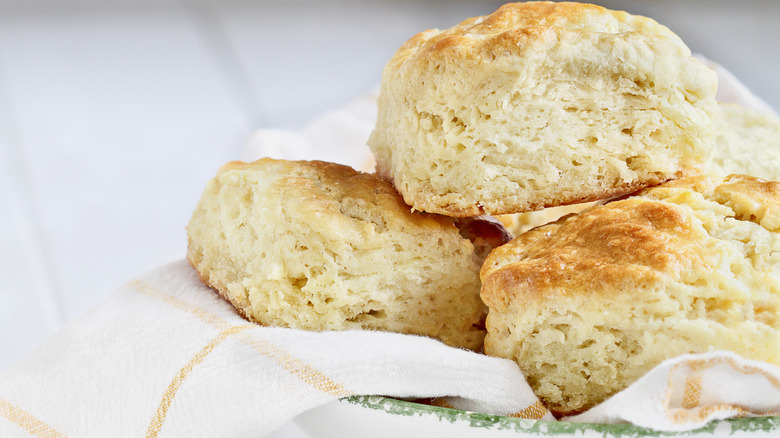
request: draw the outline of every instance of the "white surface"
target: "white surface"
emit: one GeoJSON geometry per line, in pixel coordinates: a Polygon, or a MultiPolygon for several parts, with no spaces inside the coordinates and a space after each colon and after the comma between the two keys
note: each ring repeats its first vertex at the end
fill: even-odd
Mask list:
{"type": "MultiPolygon", "coordinates": [[[[204,184],[222,163],[238,157],[249,131],[262,127],[296,128],[324,109],[339,106],[375,86],[386,58],[413,33],[424,28],[448,26],[468,16],[491,12],[499,2],[386,2],[376,1],[301,2],[168,0],[164,1],[0,1],[0,372],[72,318],[82,313],[120,284],[146,269],[185,254],[184,226],[204,184]]],[[[780,37],[780,1],[614,1],[601,3],[654,17],[680,34],[693,50],[721,63],[775,108],[780,108],[780,56],[776,55],[780,37]]]]}
{"type": "MultiPolygon", "coordinates": [[[[0,74],[11,136],[3,150],[13,171],[9,179],[11,216],[18,220],[1,228],[11,231],[12,245],[23,246],[30,254],[24,264],[33,268],[32,274],[0,287],[2,295],[28,296],[21,305],[45,310],[33,313],[10,309],[2,322],[2,335],[35,333],[27,342],[40,343],[40,335],[81,313],[131,275],[182,255],[183,227],[206,179],[213,173],[214,164],[235,158],[249,129],[192,23],[175,12],[163,10],[151,14],[135,12],[115,13],[98,12],[16,17],[3,16],[0,20],[0,74]]],[[[12,359],[4,354],[0,366],[6,366],[12,359]]]]}

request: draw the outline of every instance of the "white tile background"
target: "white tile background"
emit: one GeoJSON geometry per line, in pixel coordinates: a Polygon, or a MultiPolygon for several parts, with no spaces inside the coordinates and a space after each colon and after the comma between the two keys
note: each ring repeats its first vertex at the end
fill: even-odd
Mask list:
{"type": "MultiPolygon", "coordinates": [[[[153,266],[183,257],[186,245],[184,226],[205,182],[222,163],[237,158],[251,129],[267,127],[294,129],[325,109],[342,104],[376,86],[384,63],[406,39],[421,29],[450,26],[466,17],[492,12],[500,1],[242,1],[193,0],[141,1],[38,1],[0,2],[0,372],[68,321],[81,314],[118,285],[153,266]]],[[[696,51],[723,64],[776,109],[780,108],[780,1],[608,1],[598,3],[653,17],[672,28],[696,51]]]]}

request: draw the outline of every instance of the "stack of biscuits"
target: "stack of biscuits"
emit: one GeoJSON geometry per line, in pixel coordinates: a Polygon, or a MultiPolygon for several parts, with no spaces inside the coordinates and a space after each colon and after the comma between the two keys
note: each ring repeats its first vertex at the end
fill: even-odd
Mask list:
{"type": "Polygon", "coordinates": [[[471,18],[447,30],[428,30],[415,35],[396,52],[383,71],[376,126],[368,142],[377,162],[375,175],[331,163],[264,159],[251,163],[228,163],[208,184],[188,227],[188,259],[203,279],[248,318],[261,324],[312,330],[370,329],[429,336],[451,345],[515,360],[544,404],[558,417],[582,412],[624,388],[662,360],[685,353],[729,350],[751,359],[780,364],[780,182],[780,147],[780,122],[776,117],[716,102],[717,78],[669,29],[647,18],[580,3],[527,2],[505,5],[489,16],[471,18]]]}

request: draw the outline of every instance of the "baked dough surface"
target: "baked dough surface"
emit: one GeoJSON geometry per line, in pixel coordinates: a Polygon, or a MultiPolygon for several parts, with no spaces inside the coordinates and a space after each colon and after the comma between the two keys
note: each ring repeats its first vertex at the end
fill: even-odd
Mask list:
{"type": "MultiPolygon", "coordinates": [[[[188,258],[203,280],[227,299],[246,317],[261,324],[315,330],[375,329],[435,337],[450,345],[477,350],[482,346],[486,308],[480,300],[479,271],[482,259],[469,239],[462,236],[452,218],[411,211],[391,184],[375,176],[333,163],[288,161],[263,159],[252,163],[233,162],[224,166],[208,184],[188,226],[189,245],[188,258]]],[[[468,231],[483,254],[504,241],[478,238],[496,229],[468,223],[468,231]]]]}
{"type": "Polygon", "coordinates": [[[672,31],[650,19],[591,5],[572,3],[527,2],[505,5],[489,16],[469,19],[449,29],[424,31],[411,38],[395,54],[384,69],[378,103],[378,120],[368,143],[376,156],[378,173],[394,182],[408,204],[419,210],[455,216],[525,212],[568,203],[591,201],[631,192],[680,176],[690,167],[700,167],[709,156],[714,136],[716,74],[690,55],[690,51],[672,31]]]}
{"type": "Polygon", "coordinates": [[[635,196],[588,209],[578,215],[527,232],[493,251],[482,266],[482,298],[489,308],[485,353],[515,360],[543,402],[558,416],[582,412],[629,385],[664,359],[688,353],[727,349],[747,358],[780,364],[780,183],[734,174],[725,179],[703,176],[685,178],[648,189],[635,196]]]}

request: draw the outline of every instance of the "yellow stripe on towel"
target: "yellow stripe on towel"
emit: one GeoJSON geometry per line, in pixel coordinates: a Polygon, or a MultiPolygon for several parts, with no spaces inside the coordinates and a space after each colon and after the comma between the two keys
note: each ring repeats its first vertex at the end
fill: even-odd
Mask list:
{"type": "Polygon", "coordinates": [[[274,361],[284,369],[292,374],[305,383],[322,392],[338,397],[353,395],[354,393],[339,383],[331,379],[316,368],[267,341],[255,337],[245,333],[241,338],[241,341],[252,348],[257,352],[265,356],[274,361]]]}
{"type": "Polygon", "coordinates": [[[508,415],[511,417],[529,419],[541,419],[545,417],[549,412],[545,406],[539,401],[537,401],[532,404],[518,412],[508,415]]]}
{"type": "Polygon", "coordinates": [[[211,341],[182,368],[177,374],[166,390],[158,407],[156,413],[147,430],[146,438],[157,437],[162,427],[169,409],[180,387],[196,365],[200,364],[214,349],[217,346],[230,336],[234,335],[254,326],[253,324],[243,324],[243,325],[231,327],[223,331],[211,341]]]}
{"type": "Polygon", "coordinates": [[[699,406],[701,402],[702,380],[701,374],[694,375],[686,378],[682,401],[681,408],[674,408],[670,407],[672,395],[675,391],[673,375],[677,369],[686,367],[695,372],[700,373],[719,364],[726,363],[735,371],[745,375],[759,374],[766,378],[773,386],[780,388],[780,381],[760,368],[740,364],[728,357],[716,357],[705,359],[690,359],[676,364],[670,369],[667,384],[666,396],[663,402],[663,407],[667,417],[674,423],[679,424],[693,422],[702,422],[712,417],[717,412],[727,412],[731,415],[739,417],[751,415],[776,415],[778,412],[752,412],[740,406],[724,404],[715,404],[704,406],[699,406]]]}
{"type": "Polygon", "coordinates": [[[164,302],[174,307],[194,315],[202,321],[220,330],[224,330],[232,325],[220,317],[199,307],[186,302],[178,298],[159,290],[153,286],[140,280],[134,280],[127,284],[131,288],[147,296],[164,302]]]}
{"type": "Polygon", "coordinates": [[[698,406],[700,402],[702,385],[702,378],[699,374],[694,376],[689,376],[686,380],[682,403],[682,407],[686,409],[692,409],[698,406]]]}
{"type": "Polygon", "coordinates": [[[59,438],[66,436],[59,432],[43,421],[22,409],[1,398],[0,399],[0,414],[10,421],[34,436],[44,438],[59,438]]]}

